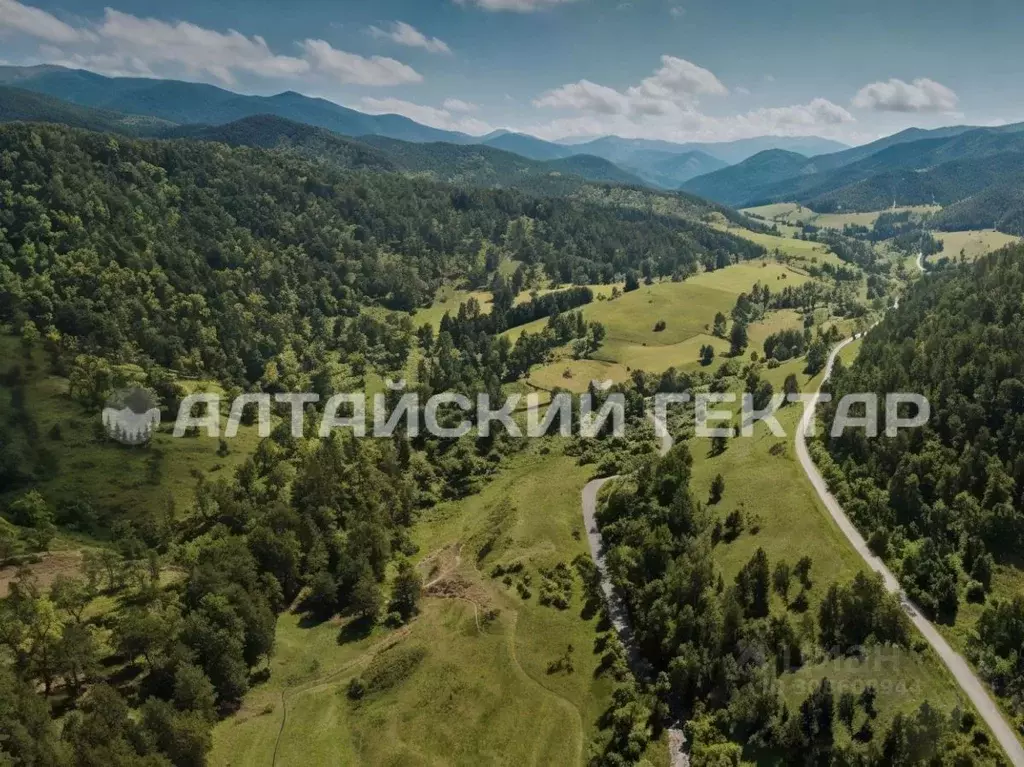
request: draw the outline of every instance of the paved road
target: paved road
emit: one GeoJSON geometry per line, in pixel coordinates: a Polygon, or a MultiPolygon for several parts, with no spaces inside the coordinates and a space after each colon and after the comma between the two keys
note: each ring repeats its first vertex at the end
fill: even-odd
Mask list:
{"type": "MultiPolygon", "coordinates": [[[[636,675],[645,676],[651,671],[649,665],[639,652],[634,641],[634,635],[626,605],[613,586],[608,574],[604,554],[602,537],[596,522],[597,498],[602,486],[617,478],[613,476],[593,480],[585,486],[582,492],[582,511],[591,555],[601,575],[601,586],[610,619],[626,651],[629,664],[636,675]]],[[[667,729],[669,745],[671,767],[689,767],[689,757],[685,750],[685,737],[679,724],[667,729]]],[[[659,446],[659,454],[663,456],[672,448],[673,440],[666,427],[659,446]]]]}
{"type": "MultiPolygon", "coordinates": [[[[945,664],[994,734],[1013,765],[1024,767],[1024,748],[983,684],[961,656],[954,651],[932,624],[923,615],[920,609],[903,594],[899,582],[883,561],[872,553],[860,533],[852,523],[830,491],[808,452],[805,435],[808,426],[812,421],[820,392],[820,387],[811,405],[806,408],[795,439],[796,452],[802,467],[831,516],[861,557],[872,570],[881,574],[888,592],[898,595],[907,615],[945,664]]],[[[851,338],[840,343],[832,350],[826,365],[823,382],[830,377],[838,353],[855,339],[851,338]]]]}

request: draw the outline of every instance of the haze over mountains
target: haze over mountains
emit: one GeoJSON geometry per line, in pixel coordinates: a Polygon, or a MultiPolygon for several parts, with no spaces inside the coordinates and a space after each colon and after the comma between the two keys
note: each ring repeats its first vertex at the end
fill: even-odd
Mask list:
{"type": "Polygon", "coordinates": [[[740,161],[766,148],[783,148],[808,155],[843,149],[843,144],[817,138],[768,137],[721,143],[687,144],[606,137],[571,145],[551,142],[522,134],[499,130],[482,138],[426,126],[400,115],[370,115],[324,100],[290,92],[269,96],[246,96],[209,85],[179,81],[141,78],[112,78],[85,71],[52,66],[32,67],[0,67],[0,84],[51,96],[76,105],[116,113],[145,116],[175,124],[219,125],[258,115],[272,115],[354,137],[372,135],[412,142],[443,142],[455,144],[481,144],[540,161],[558,160],[583,154],[606,159],[651,185],[673,189],[690,179],[740,161]]]}
{"type": "Polygon", "coordinates": [[[1004,206],[993,206],[994,200],[1020,197],[1012,192],[1024,178],[1024,123],[992,128],[960,126],[928,131],[913,128],[861,147],[812,158],[780,150],[765,151],[735,165],[691,180],[683,185],[688,192],[729,205],[741,207],[785,201],[800,202],[817,211],[857,210],[862,211],[879,210],[894,205],[962,205],[945,211],[935,220],[938,226],[977,228],[996,226],[1013,216],[1004,206]],[[974,212],[967,216],[964,203],[980,193],[986,193],[984,205],[975,200],[968,206],[974,212]]]}
{"type": "Polygon", "coordinates": [[[39,67],[0,67],[0,121],[44,121],[135,136],[200,137],[236,145],[283,147],[349,168],[369,167],[428,175],[439,180],[485,186],[514,186],[542,194],[563,194],[588,181],[683,191],[734,208],[784,201],[800,202],[817,211],[878,210],[897,205],[941,204],[946,209],[932,220],[937,228],[998,228],[1012,234],[1024,233],[1024,196],[1017,191],[1024,181],[1024,124],[989,128],[957,126],[928,130],[913,128],[853,149],[830,140],[813,137],[765,137],[718,143],[675,143],[608,136],[587,140],[548,141],[503,129],[480,137],[425,126],[399,114],[370,115],[324,100],[290,92],[269,96],[242,95],[209,85],[171,80],[107,77],[79,70],[44,65],[39,67]]]}

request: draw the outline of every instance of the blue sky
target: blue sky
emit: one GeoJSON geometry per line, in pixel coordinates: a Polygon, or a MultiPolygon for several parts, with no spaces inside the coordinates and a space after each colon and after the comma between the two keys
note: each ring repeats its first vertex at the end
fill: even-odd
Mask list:
{"type": "Polygon", "coordinates": [[[994,124],[1024,120],[1019,84],[1024,81],[1024,56],[1019,51],[1024,19],[1015,0],[922,3],[915,0],[529,0],[299,0],[285,4],[263,0],[180,0],[173,4],[148,0],[0,0],[0,59],[13,64],[62,63],[108,74],[170,77],[207,82],[243,92],[267,94],[293,89],[367,111],[401,113],[434,126],[480,133],[504,126],[548,138],[608,134],[675,140],[724,140],[766,134],[827,136],[855,144],[913,125],[928,127],[957,123],[994,124]]]}

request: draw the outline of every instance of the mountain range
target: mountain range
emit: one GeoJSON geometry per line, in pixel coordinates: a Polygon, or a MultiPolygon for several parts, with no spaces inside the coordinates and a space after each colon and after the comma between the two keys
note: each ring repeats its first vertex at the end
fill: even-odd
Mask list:
{"type": "Polygon", "coordinates": [[[781,148],[811,154],[842,149],[844,145],[817,138],[764,137],[733,142],[688,144],[605,137],[570,146],[508,131],[499,131],[480,137],[425,126],[398,114],[370,115],[321,99],[290,92],[269,96],[242,95],[210,85],[180,81],[139,78],[112,78],[85,71],[53,66],[19,67],[1,66],[0,84],[50,96],[78,106],[92,108],[111,114],[137,115],[179,125],[220,125],[259,115],[272,115],[354,137],[373,135],[412,142],[442,142],[454,144],[482,144],[540,161],[558,160],[581,154],[604,158],[651,185],[674,190],[690,179],[744,159],[765,148],[781,148]]]}
{"type": "Polygon", "coordinates": [[[129,115],[71,104],[53,97],[0,85],[0,122],[26,121],[59,123],[73,127],[137,137],[166,138],[187,138],[219,142],[231,145],[285,150],[346,169],[419,174],[438,180],[475,186],[524,188],[541,195],[570,194],[588,181],[640,187],[645,185],[642,180],[604,159],[587,155],[575,155],[548,161],[538,161],[482,144],[467,145],[444,142],[409,142],[371,134],[354,140],[326,129],[268,114],[255,115],[221,125],[179,125],[157,118],[129,115]]]}
{"type": "Polygon", "coordinates": [[[1024,124],[995,127],[952,126],[934,130],[910,129],[853,149],[821,138],[764,137],[731,142],[683,144],[608,136],[586,140],[549,141],[503,129],[481,137],[424,126],[402,115],[370,115],[324,100],[290,92],[269,96],[243,95],[205,84],[141,78],[115,78],[54,66],[34,67],[0,67],[0,121],[44,121],[133,136],[202,138],[231,144],[284,149],[352,169],[392,170],[460,184],[525,188],[544,196],[571,193],[587,182],[679,190],[734,208],[784,201],[799,202],[818,212],[885,209],[893,205],[941,204],[944,210],[932,218],[932,225],[946,229],[995,227],[1014,235],[1024,231],[1024,124]]]}
{"type": "Polygon", "coordinates": [[[688,181],[683,186],[688,192],[729,205],[743,207],[786,201],[800,202],[819,212],[843,210],[879,210],[893,205],[954,204],[989,189],[1014,183],[1024,175],[1024,123],[993,128],[958,126],[931,130],[911,129],[860,147],[810,158],[781,150],[770,150],[753,156],[737,164],[688,181]]]}

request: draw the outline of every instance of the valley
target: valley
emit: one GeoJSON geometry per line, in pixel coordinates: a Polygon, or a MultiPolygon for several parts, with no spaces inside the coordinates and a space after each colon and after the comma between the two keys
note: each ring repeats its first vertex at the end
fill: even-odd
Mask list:
{"type": "MultiPolygon", "coordinates": [[[[645,767],[1024,765],[1023,453],[1024,133],[1016,123],[946,124],[974,105],[933,80],[874,82],[837,101],[761,107],[776,79],[725,76],[665,53],[652,73],[615,85],[583,79],[530,91],[497,82],[474,98],[435,91],[430,106],[404,99],[446,68],[469,80],[472,51],[398,21],[332,23],[283,52],[276,38],[106,9],[90,19],[0,0],[0,35],[48,42],[0,67],[0,760],[17,767],[281,767],[285,765],[501,765],[645,767]],[[190,65],[175,70],[147,57],[147,45],[103,65],[84,53],[49,63],[55,47],[120,46],[149,32],[190,41],[190,65]],[[921,412],[921,422],[875,436],[870,425],[921,412]],[[752,106],[729,117],[698,111],[715,100],[752,106]],[[884,405],[894,391],[925,396],[927,407],[884,405]],[[296,76],[309,94],[270,85],[296,76]],[[865,423],[828,430],[850,413],[865,423]]],[[[562,54],[558,24],[585,4],[468,0],[445,6],[452,17],[501,19],[481,40],[529,25],[553,62],[562,54]]],[[[667,18],[699,24],[697,9],[672,8],[667,18]]]]}

